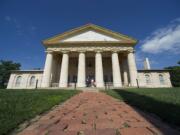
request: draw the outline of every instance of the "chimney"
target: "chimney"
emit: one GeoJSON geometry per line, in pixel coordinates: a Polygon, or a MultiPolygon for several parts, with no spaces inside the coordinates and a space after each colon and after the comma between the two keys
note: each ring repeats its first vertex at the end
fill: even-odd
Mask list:
{"type": "Polygon", "coordinates": [[[150,70],[151,69],[150,66],[149,59],[147,58],[145,58],[144,65],[144,69],[146,70],[150,70]]]}

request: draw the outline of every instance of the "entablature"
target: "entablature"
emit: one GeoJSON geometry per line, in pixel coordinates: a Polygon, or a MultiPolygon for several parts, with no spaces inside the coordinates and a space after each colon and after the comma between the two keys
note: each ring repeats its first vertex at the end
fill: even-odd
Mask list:
{"type": "Polygon", "coordinates": [[[47,51],[58,52],[66,51],[73,52],[78,52],[83,51],[90,52],[94,52],[98,50],[103,52],[108,51],[115,51],[119,52],[128,51],[132,51],[135,49],[131,46],[112,46],[114,45],[110,46],[105,46],[99,45],[101,46],[68,46],[54,47],[56,46],[49,47],[48,46],[47,51]]]}

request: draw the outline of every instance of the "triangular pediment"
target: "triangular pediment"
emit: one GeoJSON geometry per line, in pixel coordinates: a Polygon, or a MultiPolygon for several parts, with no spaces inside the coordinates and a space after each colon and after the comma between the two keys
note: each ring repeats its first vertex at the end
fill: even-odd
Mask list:
{"type": "Polygon", "coordinates": [[[66,38],[62,40],[59,41],[62,42],[72,42],[75,41],[73,42],[87,41],[85,42],[92,41],[120,41],[120,39],[117,39],[107,35],[91,30],[89,30],[82,33],[80,33],[71,37],[66,38]]]}
{"type": "Polygon", "coordinates": [[[93,24],[89,24],[71,30],[55,36],[51,38],[44,40],[43,43],[45,45],[53,44],[70,43],[84,43],[84,42],[88,43],[95,42],[99,43],[102,42],[121,43],[136,44],[137,40],[125,35],[115,32],[112,31],[101,27],[93,24]]]}

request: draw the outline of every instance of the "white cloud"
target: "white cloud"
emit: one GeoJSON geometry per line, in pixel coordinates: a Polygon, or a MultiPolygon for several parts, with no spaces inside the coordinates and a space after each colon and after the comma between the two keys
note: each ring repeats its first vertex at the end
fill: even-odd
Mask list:
{"type": "Polygon", "coordinates": [[[160,53],[166,51],[176,53],[180,53],[180,18],[177,19],[171,22],[171,24],[166,27],[159,29],[154,32],[148,37],[143,41],[142,42],[141,50],[144,52],[151,53],[160,53]]]}
{"type": "Polygon", "coordinates": [[[18,19],[14,18],[16,17],[8,16],[8,15],[4,17],[5,20],[8,24],[9,25],[13,26],[15,28],[16,32],[16,34],[19,36],[23,36],[24,34],[24,36],[28,34],[33,35],[34,35],[35,31],[36,33],[37,27],[33,25],[26,22],[23,22],[18,19]]]}
{"type": "Polygon", "coordinates": [[[139,63],[144,61],[145,57],[141,51],[137,51],[135,54],[136,61],[139,63]]]}
{"type": "Polygon", "coordinates": [[[5,20],[7,21],[11,21],[12,20],[10,16],[5,16],[5,20]]]}

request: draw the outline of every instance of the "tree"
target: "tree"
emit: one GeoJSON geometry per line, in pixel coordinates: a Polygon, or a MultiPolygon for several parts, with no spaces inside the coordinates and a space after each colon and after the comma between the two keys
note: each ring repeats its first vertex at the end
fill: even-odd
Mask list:
{"type": "Polygon", "coordinates": [[[21,66],[20,63],[15,63],[12,61],[10,61],[0,60],[0,88],[5,88],[8,82],[11,72],[11,70],[19,70],[21,66]]]}
{"type": "Polygon", "coordinates": [[[178,61],[179,66],[180,65],[180,61],[178,61]]]}
{"type": "MultiPolygon", "coordinates": [[[[169,69],[170,71],[170,78],[173,86],[176,87],[180,87],[180,66],[171,66],[172,67],[167,67],[164,69],[169,69]]],[[[177,63],[180,65],[180,61],[177,63]]]]}

